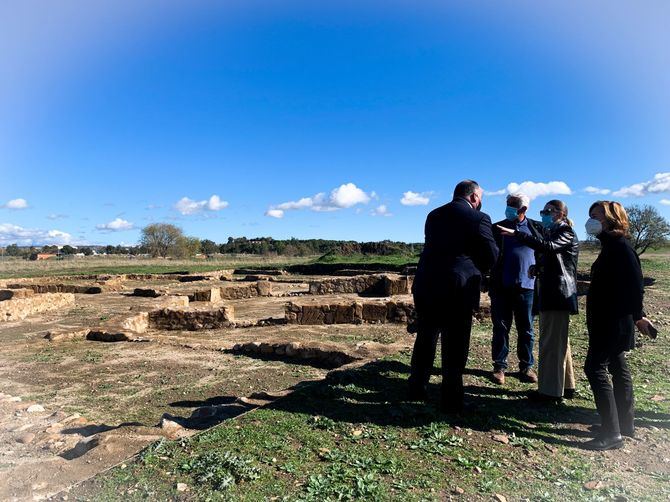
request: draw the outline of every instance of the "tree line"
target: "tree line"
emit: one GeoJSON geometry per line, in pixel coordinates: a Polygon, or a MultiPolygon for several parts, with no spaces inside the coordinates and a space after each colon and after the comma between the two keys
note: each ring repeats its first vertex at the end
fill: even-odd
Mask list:
{"type": "MultiPolygon", "coordinates": [[[[19,247],[16,243],[0,249],[2,255],[26,258],[38,252],[65,255],[102,253],[120,255],[149,255],[156,257],[188,258],[200,254],[210,256],[217,254],[250,254],[254,255],[305,256],[336,254],[348,256],[357,254],[370,255],[401,255],[414,256],[422,251],[423,243],[407,243],[387,240],[376,242],[364,242],[317,239],[274,239],[270,237],[247,238],[243,237],[229,237],[226,243],[217,243],[209,239],[201,239],[184,235],[182,229],[174,225],[165,223],[155,223],[142,228],[139,245],[133,246],[91,246],[77,247],[66,245],[59,248],[54,245],[38,247],[19,247]]],[[[670,223],[652,206],[643,206],[633,205],[626,208],[630,219],[631,243],[639,256],[649,249],[658,248],[667,244],[670,236],[670,223]]]]}

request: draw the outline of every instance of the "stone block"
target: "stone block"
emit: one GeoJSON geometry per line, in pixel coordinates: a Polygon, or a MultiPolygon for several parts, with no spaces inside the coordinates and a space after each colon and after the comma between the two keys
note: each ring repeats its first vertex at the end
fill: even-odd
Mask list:
{"type": "Polygon", "coordinates": [[[230,306],[223,306],[218,308],[210,310],[200,309],[160,309],[149,313],[149,326],[154,329],[173,330],[187,330],[192,331],[204,329],[212,329],[228,327],[232,327],[234,322],[234,309],[230,306]]]}
{"type": "Polygon", "coordinates": [[[45,293],[24,298],[12,299],[0,302],[0,322],[21,320],[31,315],[36,314],[67,309],[73,307],[75,303],[75,298],[73,293],[45,293]]]}

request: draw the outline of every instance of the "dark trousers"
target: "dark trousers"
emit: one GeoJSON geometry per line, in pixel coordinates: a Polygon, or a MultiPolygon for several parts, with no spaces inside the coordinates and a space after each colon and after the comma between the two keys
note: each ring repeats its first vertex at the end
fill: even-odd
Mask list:
{"type": "Polygon", "coordinates": [[[462,299],[454,301],[446,301],[440,305],[426,305],[420,300],[415,297],[415,303],[417,310],[418,328],[411,361],[411,373],[409,379],[410,390],[421,392],[425,390],[433,368],[438,338],[441,334],[442,392],[442,403],[444,407],[455,410],[461,409],[463,402],[463,375],[466,365],[468,356],[472,323],[472,304],[462,299]]]}
{"type": "Polygon", "coordinates": [[[602,422],[602,434],[607,435],[613,435],[621,433],[632,434],[634,430],[634,402],[632,378],[626,361],[625,352],[621,351],[612,351],[601,345],[595,346],[590,345],[588,351],[584,369],[594,395],[596,407],[602,422]],[[611,374],[611,383],[607,373],[611,374]]]}
{"type": "Polygon", "coordinates": [[[533,304],[533,290],[516,287],[504,287],[491,293],[491,311],[493,327],[492,348],[492,359],[495,370],[508,368],[507,359],[509,352],[509,334],[514,320],[518,334],[517,345],[517,354],[519,362],[519,369],[523,371],[532,367],[534,363],[533,352],[534,339],[533,318],[532,310],[533,304]]]}

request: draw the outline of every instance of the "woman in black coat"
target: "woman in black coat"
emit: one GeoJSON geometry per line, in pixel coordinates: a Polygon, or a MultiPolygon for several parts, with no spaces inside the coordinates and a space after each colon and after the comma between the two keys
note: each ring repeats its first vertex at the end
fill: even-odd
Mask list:
{"type": "Polygon", "coordinates": [[[589,211],[590,217],[586,224],[587,233],[598,238],[603,246],[591,269],[591,283],[587,298],[587,324],[589,335],[589,346],[584,369],[592,389],[602,424],[596,437],[585,444],[586,449],[601,450],[623,447],[622,435],[634,437],[634,404],[632,380],[625,353],[635,347],[635,326],[644,334],[651,335],[655,329],[645,315],[643,309],[644,286],[640,263],[627,238],[629,225],[628,217],[623,207],[618,202],[600,201],[593,204],[589,211]],[[612,378],[611,385],[608,376],[608,369],[612,378]]]}

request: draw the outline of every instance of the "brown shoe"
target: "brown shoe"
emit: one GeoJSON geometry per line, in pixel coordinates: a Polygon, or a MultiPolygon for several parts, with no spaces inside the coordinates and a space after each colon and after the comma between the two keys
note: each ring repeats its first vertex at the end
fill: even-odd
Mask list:
{"type": "Polygon", "coordinates": [[[519,372],[519,378],[522,382],[531,383],[536,383],[538,382],[538,378],[536,373],[532,368],[528,368],[524,370],[519,372]]]}
{"type": "Polygon", "coordinates": [[[492,378],[493,382],[499,385],[504,385],[505,383],[505,374],[503,369],[496,369],[492,374],[492,378]]]}

